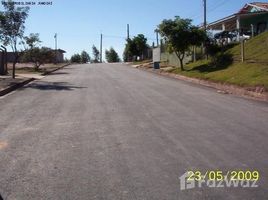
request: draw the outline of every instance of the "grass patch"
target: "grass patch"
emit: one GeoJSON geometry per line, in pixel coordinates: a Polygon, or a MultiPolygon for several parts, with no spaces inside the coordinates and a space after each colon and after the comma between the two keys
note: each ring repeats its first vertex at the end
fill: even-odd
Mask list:
{"type": "Polygon", "coordinates": [[[240,61],[240,45],[236,45],[225,50],[222,56],[217,64],[211,64],[214,63],[210,60],[200,60],[194,63],[189,64],[185,66],[185,71],[182,71],[178,68],[173,68],[168,72],[184,75],[190,77],[198,78],[207,80],[211,80],[216,82],[227,83],[248,87],[252,87],[261,86],[268,90],[268,33],[266,32],[246,42],[245,48],[246,56],[246,62],[242,63],[240,61]]]}
{"type": "Polygon", "coordinates": [[[130,64],[137,65],[146,64],[152,62],[152,60],[145,60],[141,61],[135,61],[130,64]]]}

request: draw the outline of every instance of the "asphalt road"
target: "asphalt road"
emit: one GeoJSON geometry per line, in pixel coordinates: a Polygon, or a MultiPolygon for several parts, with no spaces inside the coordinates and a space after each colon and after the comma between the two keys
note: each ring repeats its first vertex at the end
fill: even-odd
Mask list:
{"type": "Polygon", "coordinates": [[[260,200],[268,198],[268,104],[223,94],[219,94],[215,90],[160,76],[119,64],[115,65],[100,64],[98,65],[82,65],[70,66],[39,81],[34,82],[18,91],[0,99],[0,192],[5,200],[29,200],[33,199],[70,200],[79,199],[94,200],[186,200],[203,199],[220,200],[255,199],[260,200]],[[198,170],[204,173],[210,170],[231,171],[244,170],[259,171],[260,179],[257,183],[258,187],[251,188],[238,186],[216,188],[209,184],[187,190],[181,190],[182,184],[179,177],[189,170],[198,170]]]}

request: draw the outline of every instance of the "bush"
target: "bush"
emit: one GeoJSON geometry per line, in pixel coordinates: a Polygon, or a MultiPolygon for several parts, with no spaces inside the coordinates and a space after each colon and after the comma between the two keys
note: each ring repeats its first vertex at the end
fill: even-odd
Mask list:
{"type": "Polygon", "coordinates": [[[39,67],[44,64],[47,63],[51,63],[55,61],[55,54],[53,50],[49,48],[45,47],[39,48],[40,47],[36,47],[29,50],[26,50],[23,54],[21,60],[23,62],[30,62],[34,63],[36,72],[38,69],[39,71],[39,67]]]}
{"type": "Polygon", "coordinates": [[[81,58],[80,54],[74,54],[71,58],[71,62],[74,63],[81,63],[81,58]]]}

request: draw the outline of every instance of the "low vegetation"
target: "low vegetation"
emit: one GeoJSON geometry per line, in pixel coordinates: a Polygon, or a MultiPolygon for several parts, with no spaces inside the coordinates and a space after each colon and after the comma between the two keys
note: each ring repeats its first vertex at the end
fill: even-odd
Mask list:
{"type": "Polygon", "coordinates": [[[258,86],[263,87],[268,91],[268,31],[250,40],[245,43],[245,49],[246,59],[244,63],[241,62],[240,51],[241,46],[238,44],[232,47],[226,48],[223,52],[212,59],[211,58],[197,61],[197,62],[189,64],[185,66],[185,72],[178,68],[172,68],[169,72],[180,74],[191,77],[205,79],[214,81],[218,82],[234,84],[241,86],[254,87],[258,86]]]}

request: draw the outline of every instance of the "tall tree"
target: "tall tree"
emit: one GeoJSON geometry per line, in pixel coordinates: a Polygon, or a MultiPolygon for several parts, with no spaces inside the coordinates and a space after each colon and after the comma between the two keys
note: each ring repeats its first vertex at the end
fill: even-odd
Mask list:
{"type": "Polygon", "coordinates": [[[80,54],[74,54],[71,58],[71,62],[74,63],[81,63],[81,58],[80,54]]]}
{"type": "Polygon", "coordinates": [[[82,51],[81,54],[81,61],[82,63],[86,63],[90,62],[90,58],[89,54],[85,51],[82,51]]]}
{"type": "Polygon", "coordinates": [[[145,51],[148,47],[147,42],[147,38],[144,38],[146,37],[142,34],[139,34],[133,38],[133,41],[136,47],[136,52],[137,56],[142,57],[143,57],[143,55],[145,51]]]}
{"type": "Polygon", "coordinates": [[[23,37],[24,41],[21,42],[24,44],[25,49],[32,49],[41,43],[42,43],[42,42],[39,37],[39,33],[30,33],[30,35],[28,36],[23,37]]]}
{"type": "Polygon", "coordinates": [[[112,46],[110,49],[105,51],[106,59],[108,63],[111,63],[120,62],[120,59],[118,54],[114,49],[112,46]]]}
{"type": "Polygon", "coordinates": [[[146,50],[148,47],[147,43],[147,39],[143,34],[139,34],[132,39],[127,39],[125,48],[124,53],[124,61],[128,61],[135,56],[135,57],[139,57],[143,59],[143,55],[146,50]]]}
{"type": "Polygon", "coordinates": [[[169,51],[171,52],[175,52],[180,62],[181,71],[182,70],[184,70],[183,64],[183,60],[187,51],[189,51],[189,48],[193,45],[198,45],[205,41],[206,39],[206,34],[204,30],[199,29],[196,27],[192,25],[192,20],[190,19],[183,19],[177,16],[176,16],[174,20],[168,19],[170,20],[163,20],[162,22],[158,27],[159,31],[161,35],[164,39],[168,46],[169,51]]]}
{"type": "Polygon", "coordinates": [[[95,63],[99,63],[100,61],[100,52],[96,47],[95,45],[92,46],[93,58],[93,62],[95,63]]]}
{"type": "Polygon", "coordinates": [[[0,17],[0,33],[1,37],[0,39],[3,41],[4,45],[9,45],[12,49],[13,53],[14,51],[15,58],[13,62],[13,70],[12,77],[15,78],[15,69],[16,63],[17,63],[20,56],[18,50],[18,45],[21,40],[22,40],[24,33],[25,28],[24,24],[29,12],[29,7],[16,7],[13,1],[11,0],[7,0],[9,1],[2,1],[3,6],[5,11],[1,12],[0,11],[2,17],[0,17]]]}

